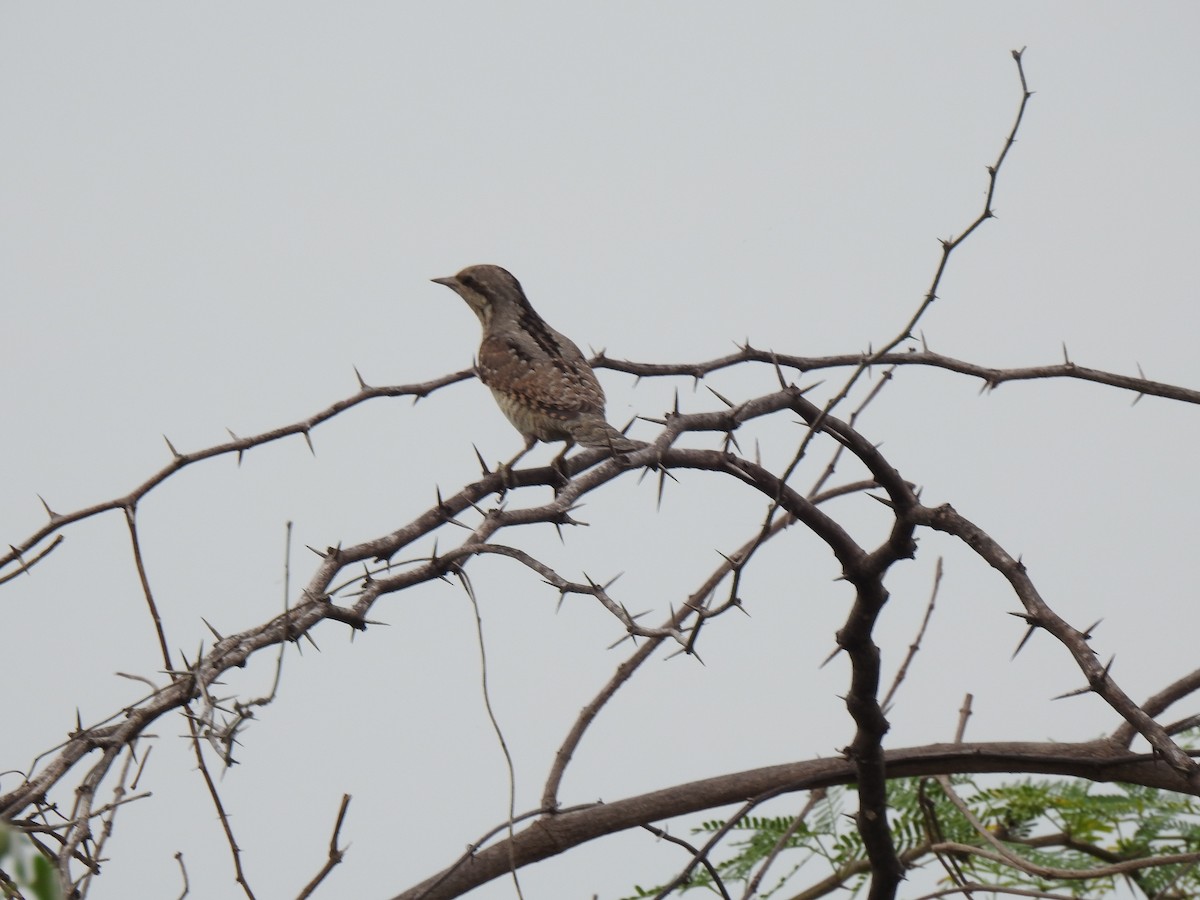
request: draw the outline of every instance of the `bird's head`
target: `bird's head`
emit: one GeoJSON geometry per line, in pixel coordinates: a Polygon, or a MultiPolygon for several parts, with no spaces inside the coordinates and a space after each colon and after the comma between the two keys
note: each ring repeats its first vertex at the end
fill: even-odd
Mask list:
{"type": "Polygon", "coordinates": [[[470,266],[461,270],[455,276],[431,279],[435,283],[444,285],[455,291],[473,310],[485,329],[496,315],[519,315],[530,308],[520,284],[512,274],[499,266],[483,264],[470,266]]]}

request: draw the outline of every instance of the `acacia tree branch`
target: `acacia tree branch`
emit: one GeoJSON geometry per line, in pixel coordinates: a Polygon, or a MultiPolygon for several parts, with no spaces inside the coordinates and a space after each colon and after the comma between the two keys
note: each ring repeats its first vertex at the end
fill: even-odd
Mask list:
{"type": "MultiPolygon", "coordinates": [[[[819,431],[829,430],[859,457],[890,495],[896,513],[892,533],[886,543],[864,558],[843,544],[841,554],[833,543],[829,544],[842,563],[844,576],[856,589],[855,600],[846,624],[837,634],[838,646],[847,651],[852,665],[851,688],[846,700],[847,708],[856,724],[856,734],[847,751],[859,770],[857,785],[861,805],[855,819],[873,870],[868,900],[892,900],[905,870],[897,855],[887,818],[886,775],[883,764],[882,739],[889,727],[878,698],[880,674],[880,653],[872,638],[875,623],[889,596],[882,580],[893,562],[915,555],[914,522],[905,514],[917,504],[914,494],[885,461],[861,440],[851,425],[825,429],[825,419],[847,397],[861,375],[876,361],[877,354],[872,354],[859,363],[840,389],[815,416],[808,414],[802,397],[797,391],[793,405],[811,427],[779,480],[780,493],[804,456],[810,440],[819,431]]],[[[913,336],[913,329],[937,296],[937,291],[953,251],[994,213],[991,206],[998,174],[1017,135],[1030,96],[1022,64],[1022,51],[1012,51],[1023,93],[1012,129],[994,165],[988,167],[989,184],[982,211],[961,236],[942,241],[943,254],[924,300],[898,335],[881,348],[878,354],[886,354],[913,336]]],[[[767,517],[768,523],[783,500],[777,492],[767,517]]],[[[782,387],[784,383],[777,356],[772,358],[782,387]]],[[[878,388],[867,397],[867,403],[878,393],[878,388]]],[[[830,467],[836,464],[836,453],[830,467]]]]}
{"type": "Polygon", "coordinates": [[[1191,784],[1200,787],[1200,767],[1180,748],[1154,719],[1139,707],[1119,687],[1087,643],[1088,636],[1069,625],[1045,603],[1019,560],[1015,560],[993,539],[977,526],[957,513],[948,503],[934,509],[919,507],[911,512],[916,520],[937,530],[957,537],[1006,578],[1025,608],[1024,618],[1033,627],[1043,628],[1067,648],[1086,677],[1090,690],[1098,694],[1161,754],[1168,764],[1191,784]]]}
{"type": "Polygon", "coordinates": [[[846,424],[826,415],[794,388],[786,388],[720,411],[672,415],[654,445],[614,459],[602,450],[581,452],[563,463],[573,477],[552,502],[522,509],[479,510],[478,501],[487,495],[528,485],[560,483],[561,475],[549,467],[490,474],[433,507],[396,531],[357,545],[326,549],[298,605],[255,629],[220,639],[192,668],[133,708],[114,724],[80,730],[24,784],[0,797],[0,814],[11,817],[31,803],[35,803],[79,761],[95,750],[105,751],[89,779],[102,776],[112,761],[111,752],[138,736],[159,716],[200,696],[227,669],[238,666],[263,647],[297,639],[326,618],[365,628],[372,603],[381,595],[444,576],[468,560],[500,529],[535,522],[570,522],[570,511],[579,498],[642,464],[703,469],[732,476],[756,488],[830,547],[860,595],[842,639],[865,659],[851,693],[868,728],[864,742],[853,749],[859,762],[874,768],[876,783],[883,784],[882,758],[871,750],[883,733],[871,707],[878,682],[877,657],[873,663],[870,624],[886,596],[881,580],[892,563],[912,553],[912,525],[923,522],[911,486],[892,468],[871,443],[846,424]],[[855,453],[886,493],[894,518],[892,533],[881,547],[867,554],[839,524],[760,465],[723,451],[671,447],[678,434],[697,431],[730,432],[747,420],[790,409],[855,453]],[[330,593],[332,581],[352,563],[389,558],[421,537],[431,534],[471,508],[479,511],[483,519],[458,549],[442,555],[385,567],[353,579],[360,589],[350,606],[337,605],[330,593]]]}
{"type": "Polygon", "coordinates": [[[704,866],[723,900],[732,900],[716,868],[711,862],[708,857],[710,846],[706,844],[706,848],[698,849],[683,839],[673,836],[664,830],[651,825],[643,825],[642,828],[650,832],[660,839],[683,847],[692,854],[693,860],[683,875],[675,882],[660,890],[656,895],[655,900],[667,897],[677,884],[685,882],[688,878],[688,874],[697,863],[704,866]]]}
{"type": "MultiPolygon", "coordinates": [[[[514,820],[516,816],[516,776],[512,755],[492,703],[489,685],[489,671],[483,627],[482,615],[472,582],[464,570],[458,569],[455,573],[469,600],[472,608],[480,660],[480,687],[485,710],[505,762],[509,788],[508,819],[508,832],[510,839],[514,834],[514,820]]],[[[517,898],[523,900],[523,895],[515,861],[510,866],[510,873],[517,898]]]]}
{"type": "Polygon", "coordinates": [[[342,862],[346,851],[338,846],[340,833],[347,811],[351,796],[347,794],[343,794],[335,822],[328,849],[327,859],[321,869],[305,886],[297,896],[297,900],[307,900],[333,869],[342,862]]]}
{"type": "Polygon", "coordinates": [[[360,389],[356,394],[338,401],[305,419],[248,437],[238,437],[230,432],[233,440],[188,453],[179,453],[167,439],[172,461],[124,495],[64,514],[57,513],[43,500],[49,521],[20,543],[11,546],[9,553],[0,553],[0,568],[20,561],[23,555],[47,537],[66,526],[111,510],[131,508],[155,488],[182,469],[195,463],[222,455],[237,454],[239,461],[247,450],[291,436],[301,435],[311,444],[310,433],[316,426],[365,401],[379,397],[411,396],[420,399],[445,386],[474,377],[474,369],[467,369],[421,383],[405,385],[375,387],[366,385],[359,376],[360,389]]]}
{"type": "MultiPolygon", "coordinates": [[[[857,782],[860,793],[859,825],[873,870],[871,898],[892,897],[902,864],[891,843],[883,785],[905,769],[904,754],[884,752],[881,742],[888,726],[879,698],[880,660],[872,633],[888,595],[884,580],[894,562],[914,555],[914,530],[920,525],[954,533],[1007,576],[1024,604],[1030,625],[1046,628],[1074,655],[1090,686],[1126,719],[1108,743],[1053,745],[1055,753],[1113,754],[1104,766],[1080,777],[1111,777],[1125,765],[1137,775],[1195,793],[1199,769],[1152,717],[1200,686],[1197,672],[1159,692],[1141,710],[1120,690],[1086,645],[1087,636],[1067,627],[1040,598],[1022,569],[993,541],[947,506],[931,511],[920,506],[911,487],[854,428],[856,412],[845,424],[830,415],[871,365],[929,365],[981,378],[988,390],[1007,380],[1067,376],[1197,404],[1200,392],[1081,368],[1072,364],[1012,370],[988,369],[927,352],[896,354],[935,299],[951,253],[993,215],[992,203],[999,172],[1013,143],[1030,97],[1020,51],[1013,51],[1023,92],[1016,119],[990,174],[982,211],[960,236],[942,241],[942,255],[924,300],[898,335],[877,351],[815,360],[743,348],[732,357],[681,367],[620,363],[598,356],[595,365],[650,376],[704,373],[735,364],[769,361],[780,375],[780,390],[713,413],[670,414],[653,446],[614,459],[601,450],[579,453],[560,468],[489,473],[394,532],[348,548],[326,549],[299,606],[254,629],[218,641],[191,669],[172,673],[172,683],[130,708],[122,720],[75,732],[56,755],[15,790],[0,796],[0,816],[42,802],[76,762],[100,751],[77,791],[72,821],[86,824],[96,814],[91,799],[123,747],[131,745],[156,718],[202,697],[210,709],[208,689],[221,674],[268,646],[299,638],[328,618],[365,630],[371,605],[383,595],[456,572],[481,554],[501,554],[536,572],[561,592],[593,595],[630,633],[650,640],[624,664],[567,736],[543,792],[544,810],[554,809],[563,771],[586,728],[607,699],[664,640],[673,639],[691,654],[704,621],[740,604],[739,585],[748,562],[764,542],[797,521],[830,547],[855,591],[854,604],[838,637],[853,666],[848,705],[858,728],[833,783],[857,782]],[[694,468],[734,477],[768,497],[769,510],[757,534],[658,629],[642,628],[603,584],[573,582],[523,550],[491,540],[503,529],[538,522],[569,524],[578,499],[641,466],[694,468]],[[847,448],[869,468],[894,515],[890,535],[869,552],[837,521],[787,485],[810,444],[822,434],[839,442],[820,487],[847,448]],[[782,475],[728,452],[728,440],[743,421],[794,409],[810,426],[782,475]],[[843,366],[853,368],[841,390],[820,409],[783,382],[782,365],[805,371],[843,366]],[[403,563],[390,562],[396,554],[474,510],[481,520],[458,547],[403,563]],[[482,510],[477,505],[489,495],[535,485],[558,485],[563,471],[574,476],[552,502],[523,509],[482,510]],[[677,436],[706,429],[727,435],[723,450],[676,449],[677,436]],[[1135,734],[1140,732],[1172,766],[1126,752],[1135,734]],[[724,576],[732,575],[727,602],[713,606],[711,596],[724,576]],[[351,563],[384,562],[363,576],[347,574],[351,563]]],[[[63,538],[60,529],[113,508],[126,511],[136,564],[166,660],[167,644],[143,568],[134,514],[139,500],[182,468],[210,457],[237,452],[300,433],[311,446],[311,428],[367,400],[382,396],[423,395],[474,375],[467,370],[417,385],[373,389],[360,380],[360,392],[294,424],[185,455],[170,447],[173,461],[123,497],[60,516],[47,506],[48,524],[0,558],[1,584],[43,559],[63,538]],[[55,542],[25,557],[53,534],[55,542]]],[[[442,874],[433,885],[440,891],[500,847],[506,871],[545,834],[553,835],[553,853],[571,845],[574,827],[588,828],[629,803],[628,817],[646,812],[633,801],[658,810],[713,800],[704,789],[728,790],[736,775],[602,806],[544,816],[517,834],[511,807],[508,838],[442,874]],[[659,797],[673,790],[699,792],[685,799],[659,797]]],[[[238,849],[203,758],[197,719],[189,715],[194,748],[226,831],[243,889],[253,897],[242,875],[238,849]]],[[[759,798],[824,782],[817,775],[792,773],[793,780],[760,784],[759,798]]],[[[84,827],[66,832],[59,863],[75,860],[92,837],[84,827]]],[[[330,869],[345,808],[345,797],[330,847],[330,869]]],[[[721,837],[718,833],[696,857],[703,862],[721,837]]],[[[980,771],[963,757],[954,771],[980,771]]],[[[864,402],[870,402],[890,375],[891,369],[864,402]]],[[[1035,765],[1052,765],[1045,750],[1035,765]]],[[[1010,758],[1002,771],[1021,771],[1010,758]]],[[[751,780],[737,785],[743,799],[751,780]]]]}
{"type": "Polygon", "coordinates": [[[823,787],[810,792],[809,796],[801,810],[779,837],[770,851],[747,883],[742,900],[751,900],[758,893],[758,888],[770,867],[778,856],[786,847],[814,807],[825,799],[827,792],[823,787]]]}
{"type": "MultiPolygon", "coordinates": [[[[595,838],[669,818],[714,809],[774,791],[793,792],[849,784],[859,778],[856,766],[848,759],[817,759],[728,774],[572,811],[543,816],[520,831],[510,840],[500,841],[459,859],[452,867],[396,895],[392,900],[447,900],[507,873],[512,859],[521,867],[558,854],[595,838]]],[[[1183,777],[1148,754],[1133,754],[1104,740],[1081,743],[1023,742],[940,744],[884,751],[884,763],[891,779],[942,774],[1035,773],[1138,784],[1194,794],[1198,793],[1183,777]]]]}
{"type": "Polygon", "coordinates": [[[736,353],[697,363],[661,364],[619,360],[604,356],[593,359],[594,366],[634,375],[640,378],[682,376],[700,378],[710,373],[750,362],[786,366],[804,373],[863,365],[916,366],[935,368],[978,378],[986,391],[1008,382],[1062,379],[1078,380],[1122,389],[1138,395],[1156,396],[1185,403],[1200,404],[1200,391],[1178,385],[1081,366],[1069,361],[1062,363],[1010,368],[986,366],[950,357],[924,349],[920,351],[877,353],[853,353],[816,357],[795,356],[745,345],[736,353]]]}
{"type": "MultiPolygon", "coordinates": [[[[329,548],[324,554],[297,606],[259,627],[218,641],[183,678],[157,692],[113,725],[81,730],[40,771],[0,799],[3,814],[11,816],[38,799],[78,761],[94,750],[117,747],[137,736],[159,716],[190,701],[230,667],[237,666],[262,647],[296,639],[324,619],[331,618],[361,629],[367,626],[366,614],[378,596],[446,575],[467,560],[500,529],[537,521],[569,521],[569,511],[580,497],[641,464],[702,469],[730,475],[758,489],[830,547],[860,596],[842,639],[866,660],[851,693],[855,703],[862,702],[862,719],[873,732],[854,751],[883,777],[869,745],[883,733],[870,709],[879,672],[871,675],[870,621],[886,597],[881,578],[893,562],[912,553],[912,524],[920,520],[913,490],[865,438],[805,399],[796,388],[787,388],[717,412],[671,416],[655,444],[616,460],[601,450],[583,452],[565,461],[566,469],[575,476],[549,504],[521,509],[488,510],[463,545],[451,553],[418,561],[398,572],[394,565],[355,579],[362,587],[351,606],[336,605],[328,592],[335,577],[349,565],[373,558],[388,559],[420,537],[436,531],[488,494],[529,484],[557,484],[561,476],[550,467],[487,475],[390,534],[350,547],[329,548]],[[866,465],[875,480],[886,492],[896,520],[887,542],[872,553],[864,552],[840,525],[761,466],[723,451],[675,448],[670,445],[684,431],[730,431],[748,419],[791,409],[848,448],[866,465]]],[[[106,756],[99,765],[100,775],[111,762],[106,756]]]]}
{"type": "Polygon", "coordinates": [[[891,703],[905,678],[909,667],[917,652],[919,651],[934,610],[943,572],[943,558],[939,557],[936,564],[934,577],[929,599],[923,618],[916,635],[910,644],[906,655],[898,668],[891,684],[881,703],[881,707],[886,714],[890,709],[891,703]]]}
{"type": "MultiPolygon", "coordinates": [[[[587,729],[611,697],[658,648],[672,631],[681,629],[692,615],[710,617],[736,605],[737,598],[731,594],[730,600],[720,609],[709,609],[706,604],[722,580],[730,573],[742,569],[757,550],[796,521],[790,514],[774,520],[765,534],[760,530],[737,550],[722,556],[723,560],[696,591],[691,594],[659,630],[616,668],[612,677],[590,702],[583,708],[557,752],[543,791],[542,806],[549,811],[558,807],[558,793],[565,770],[587,729]]],[[[831,489],[809,498],[814,505],[875,486],[875,482],[860,481],[831,489]]]]}
{"type": "Polygon", "coordinates": [[[30,559],[25,559],[15,547],[10,548],[13,555],[12,561],[17,563],[17,568],[0,576],[0,585],[23,574],[30,574],[31,568],[60,546],[64,539],[60,533],[47,547],[43,548],[30,559]]]}
{"type": "MultiPolygon", "coordinates": [[[[1176,702],[1200,689],[1200,669],[1196,669],[1171,684],[1145,701],[1141,706],[1146,715],[1153,717],[1159,715],[1176,702]]],[[[1111,735],[1112,740],[1122,746],[1129,747],[1138,731],[1131,722],[1125,721],[1111,735]]]]}
{"type": "Polygon", "coordinates": [[[971,854],[997,863],[1006,864],[1027,874],[1048,879],[1077,881],[1125,875],[1148,868],[1200,862],[1200,852],[1172,854],[1128,860],[1120,863],[1088,869],[1064,868],[1041,866],[1010,853],[992,852],[970,845],[953,842],[945,842],[934,847],[937,851],[971,854]]]}
{"type": "MultiPolygon", "coordinates": [[[[973,234],[983,222],[993,217],[992,203],[999,174],[1021,124],[1025,109],[1032,94],[1028,89],[1022,61],[1023,51],[1012,51],[1021,87],[1021,99],[1012,128],[995,162],[988,167],[989,182],[982,210],[964,232],[956,238],[942,240],[942,255],[924,299],[901,330],[876,351],[861,355],[853,370],[837,393],[826,402],[823,414],[831,414],[848,395],[862,374],[905,341],[912,338],[914,329],[937,297],[937,292],[953,252],[973,234]]],[[[805,440],[787,468],[783,480],[787,481],[804,454],[805,440]]],[[[771,353],[771,361],[778,371],[783,359],[771,353]]]]}
{"type": "MultiPolygon", "coordinates": [[[[846,862],[829,875],[792,896],[787,900],[815,900],[836,892],[844,892],[848,881],[857,876],[870,871],[870,861],[862,859],[853,859],[846,862]]],[[[926,842],[910,848],[900,853],[899,857],[906,869],[929,854],[932,844],[926,842]]]]}
{"type": "MultiPolygon", "coordinates": [[[[1041,366],[1005,369],[978,365],[927,351],[902,353],[858,353],[821,357],[801,357],[745,346],[736,353],[699,363],[655,364],[616,360],[602,354],[593,358],[592,365],[643,377],[687,376],[699,379],[708,373],[750,361],[785,366],[805,372],[828,368],[863,367],[879,363],[894,366],[916,365],[940,368],[980,378],[988,390],[1008,381],[1067,378],[1116,387],[1141,395],[1155,396],[1200,405],[1200,390],[1079,366],[1071,362],[1041,366]]],[[[61,542],[58,530],[82,520],[136,503],[178,471],[197,462],[232,453],[239,456],[256,447],[291,436],[309,434],[314,427],[363,402],[380,397],[413,396],[420,399],[438,389],[474,376],[471,370],[464,370],[424,383],[389,386],[364,386],[360,391],[304,419],[248,437],[241,437],[185,454],[172,449],[173,460],[128,493],[63,515],[47,506],[48,522],[0,556],[0,568],[14,564],[18,568],[0,575],[0,585],[29,570],[61,542]],[[56,535],[54,544],[27,560],[23,556],[51,535],[56,535]]]]}
{"type": "Polygon", "coordinates": [[[201,774],[207,791],[217,813],[231,856],[234,868],[235,880],[249,900],[255,900],[255,896],[242,866],[241,849],[235,838],[229,818],[205,759],[201,745],[199,727],[195,716],[185,715],[189,728],[190,740],[197,763],[197,767],[201,774]]]}
{"type": "MultiPolygon", "coordinates": [[[[125,759],[113,790],[113,801],[104,808],[91,811],[91,815],[102,815],[101,832],[90,855],[94,866],[89,866],[76,884],[72,895],[82,898],[86,896],[93,878],[99,871],[99,865],[104,856],[104,845],[111,836],[116,813],[126,800],[125,793],[135,755],[135,746],[131,745],[125,755],[125,759]]],[[[59,870],[60,875],[66,872],[64,868],[59,870]]]]}
{"type": "Polygon", "coordinates": [[[165,670],[170,670],[172,665],[163,623],[153,596],[144,564],[136,518],[136,506],[131,504],[123,508],[131,541],[131,548],[138,577],[156,635],[165,670]]]}

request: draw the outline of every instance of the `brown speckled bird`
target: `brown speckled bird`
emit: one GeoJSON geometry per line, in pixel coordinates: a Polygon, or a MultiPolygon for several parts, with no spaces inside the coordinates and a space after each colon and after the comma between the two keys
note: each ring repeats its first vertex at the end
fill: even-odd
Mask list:
{"type": "Polygon", "coordinates": [[[549,326],[533,309],[515,276],[495,265],[473,265],[462,270],[452,277],[431,279],[454,290],[476,314],[482,324],[483,338],[478,353],[477,372],[482,382],[490,388],[502,412],[526,439],[526,450],[537,441],[565,441],[564,455],[574,443],[626,453],[647,444],[629,439],[606,422],[604,391],[584,356],[573,342],[549,326]]]}

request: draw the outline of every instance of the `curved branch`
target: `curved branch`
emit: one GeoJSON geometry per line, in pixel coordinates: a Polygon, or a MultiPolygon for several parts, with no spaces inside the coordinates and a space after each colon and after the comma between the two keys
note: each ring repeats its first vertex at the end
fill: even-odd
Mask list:
{"type": "MultiPolygon", "coordinates": [[[[448,900],[509,872],[511,859],[520,867],[563,853],[590,840],[663,819],[719,808],[771,791],[792,792],[852,783],[858,776],[856,767],[847,759],[817,759],[745,771],[680,785],[576,811],[543,816],[509,839],[478,850],[452,867],[396,895],[392,900],[448,900]]],[[[1149,755],[1132,754],[1104,740],[1077,744],[1022,742],[963,744],[936,744],[883,752],[889,778],[968,773],[1031,773],[1078,777],[1096,781],[1119,781],[1194,794],[1200,793],[1175,771],[1149,755]]]]}
{"type": "MultiPolygon", "coordinates": [[[[545,810],[557,809],[559,790],[565,770],[587,730],[605,704],[645,661],[649,659],[667,637],[665,633],[648,640],[618,666],[612,677],[580,713],[555,755],[555,759],[543,790],[542,805],[545,810]]],[[[797,521],[790,514],[774,520],[731,554],[723,555],[723,561],[687,599],[661,629],[680,629],[691,616],[699,614],[709,617],[715,613],[704,606],[707,600],[725,576],[745,566],[752,554],[774,537],[797,521]]],[[[815,506],[831,499],[874,487],[875,482],[856,482],[830,489],[810,498],[815,506]]],[[[733,598],[724,608],[730,608],[737,599],[733,598]]]]}
{"type": "MultiPolygon", "coordinates": [[[[1196,669],[1166,687],[1143,703],[1141,709],[1147,715],[1152,717],[1157,716],[1176,702],[1200,689],[1200,669],[1196,669]]],[[[1113,741],[1126,748],[1131,744],[1138,730],[1127,720],[1114,731],[1111,737],[1113,741]]]]}
{"type": "Polygon", "coordinates": [[[360,380],[361,389],[354,395],[338,401],[305,419],[245,438],[233,436],[233,440],[188,453],[180,453],[166,440],[173,457],[171,461],[125,495],[64,514],[55,513],[43,500],[49,519],[44,526],[0,556],[0,567],[21,561],[22,555],[62,527],[107,511],[134,507],[144,496],[183,468],[209,458],[236,453],[239,459],[249,449],[294,435],[302,435],[308,440],[311,429],[348,409],[378,397],[414,396],[419,399],[440,388],[474,376],[474,370],[468,369],[417,384],[378,387],[368,386],[360,380]]]}
{"type": "Polygon", "coordinates": [[[1069,625],[1050,608],[1041,597],[1021,562],[1012,558],[997,542],[947,504],[932,509],[922,507],[913,514],[923,524],[959,538],[1006,578],[1026,610],[1024,617],[1031,627],[1041,627],[1058,639],[1069,651],[1087,679],[1089,688],[1100,696],[1151,744],[1188,783],[1200,788],[1200,768],[1147,712],[1138,707],[1115,682],[1088,645],[1088,636],[1069,625]]]}

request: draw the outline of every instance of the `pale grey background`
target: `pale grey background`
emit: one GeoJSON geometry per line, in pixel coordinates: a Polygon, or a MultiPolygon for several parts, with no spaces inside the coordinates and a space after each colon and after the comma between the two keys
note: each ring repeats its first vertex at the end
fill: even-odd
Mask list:
{"type": "MultiPolygon", "coordinates": [[[[353,365],[372,383],[413,383],[470,365],[479,327],[459,299],[426,279],[481,261],[512,268],[547,319],[581,344],[642,361],[700,360],[726,354],[738,340],[810,356],[859,351],[893,336],[927,289],[943,238],[972,220],[1020,95],[1010,50],[1024,45],[1033,99],[987,226],[958,253],[922,330],[934,350],[998,367],[1058,362],[1064,340],[1077,363],[1196,386],[1200,85],[1200,9],[1191,3],[607,4],[4,3],[0,7],[0,253],[5,431],[0,457],[0,541],[17,542],[44,521],[35,491],[63,512],[123,493],[169,459],[161,435],[190,450],[299,419],[354,391],[353,365]]],[[[981,398],[973,380],[910,368],[860,424],[931,502],[949,500],[1025,559],[1048,601],[1077,627],[1104,617],[1094,645],[1137,699],[1196,665],[1196,409],[1077,383],[1014,384],[981,398]]],[[[222,790],[259,897],[290,897],[320,867],[340,794],[355,795],[342,837],[352,850],[321,896],[388,896],[438,868],[505,815],[508,785],[480,700],[473,616],[459,588],[437,584],[380,602],[377,627],[350,643],[335,624],[316,633],[322,652],[288,653],[282,696],[251,729],[222,790]]],[[[357,541],[396,527],[477,472],[471,444],[498,460],[521,445],[482,387],[467,381],[421,402],[374,401],[315,431],[316,458],[299,439],[193,467],[154,492],[139,510],[148,566],[173,646],[191,653],[209,637],[200,616],[227,632],[260,623],[281,605],[284,521],[296,521],[296,548],[357,541]]],[[[705,633],[704,659],[652,663],[599,720],[564,782],[564,803],[608,799],[735,769],[837,752],[850,738],[843,659],[818,671],[848,604],[828,551],[797,530],[746,585],[747,610],[705,633]]],[[[119,514],[70,527],[65,545],[33,575],[0,588],[6,672],[1,767],[22,766],[74,726],[109,715],[142,693],[115,671],[152,675],[161,667],[119,514]]],[[[937,552],[949,553],[940,609],[892,720],[891,747],[950,738],[963,691],[977,694],[969,738],[1085,739],[1115,724],[1096,699],[1048,700],[1082,683],[1065,652],[1041,636],[1010,664],[1022,627],[999,578],[948,542],[926,535],[919,560],[896,568],[879,637],[891,672],[920,621],[937,552]]],[[[555,615],[555,593],[502,559],[471,564],[483,607],[494,701],[518,765],[519,809],[534,805],[555,746],[626,650],[606,650],[621,631],[596,604],[573,598],[555,615]]],[[[755,527],[763,506],[711,477],[685,473],[657,515],[651,480],[594,495],[563,547],[548,527],[507,536],[573,577],[624,574],[617,596],[655,621],[755,527]]],[[[95,897],[175,897],[182,849],[195,897],[236,898],[226,846],[177,719],[163,721],[143,786],[156,795],[123,811],[95,897]]],[[[527,897],[612,898],[672,876],[683,854],[639,833],[599,842],[522,874],[527,897]]],[[[603,372],[613,422],[666,409],[677,386],[689,410],[717,402],[685,381],[643,382],[603,372]]],[[[771,390],[775,376],[765,367],[711,379],[735,398],[771,390]]],[[[798,432],[783,422],[748,432],[778,462],[798,432]]],[[[865,537],[880,534],[869,499],[837,508],[865,537]]],[[[230,679],[229,692],[261,693],[270,678],[265,664],[230,679]]],[[[314,557],[297,548],[293,583],[307,579],[314,557]]],[[[501,880],[475,896],[513,897],[501,880]]]]}

